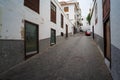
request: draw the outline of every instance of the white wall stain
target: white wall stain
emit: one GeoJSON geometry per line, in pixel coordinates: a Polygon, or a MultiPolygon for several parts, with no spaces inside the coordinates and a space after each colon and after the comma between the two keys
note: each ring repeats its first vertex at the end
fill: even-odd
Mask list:
{"type": "Polygon", "coordinates": [[[20,30],[21,35],[21,39],[24,39],[24,27],[21,27],[21,32],[20,30]]]}

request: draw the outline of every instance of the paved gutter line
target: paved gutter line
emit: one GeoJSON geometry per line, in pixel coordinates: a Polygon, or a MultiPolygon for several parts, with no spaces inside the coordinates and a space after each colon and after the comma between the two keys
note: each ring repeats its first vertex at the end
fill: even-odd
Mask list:
{"type": "Polygon", "coordinates": [[[96,44],[97,47],[103,57],[104,57],[104,54],[98,45],[96,44]]]}
{"type": "Polygon", "coordinates": [[[104,62],[108,69],[111,74],[111,71],[109,67],[108,61],[104,56],[104,54],[98,45],[93,41],[93,42],[97,47],[103,58],[104,58],[104,62]]]}

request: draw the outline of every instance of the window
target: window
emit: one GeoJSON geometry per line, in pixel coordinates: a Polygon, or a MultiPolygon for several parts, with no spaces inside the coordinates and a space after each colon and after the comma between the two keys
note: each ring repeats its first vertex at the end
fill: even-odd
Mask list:
{"type": "Polygon", "coordinates": [[[69,19],[69,14],[66,14],[68,19],[69,19]]]}
{"type": "Polygon", "coordinates": [[[56,7],[51,1],[51,21],[55,23],[56,23],[56,7]]]}
{"type": "Polygon", "coordinates": [[[64,11],[67,12],[69,12],[69,8],[68,7],[64,7],[64,11]]]}
{"type": "Polygon", "coordinates": [[[65,27],[63,26],[64,24],[64,18],[62,14],[61,15],[61,28],[65,27]]]}
{"type": "Polygon", "coordinates": [[[36,12],[39,13],[39,0],[24,0],[24,5],[36,12]]]}

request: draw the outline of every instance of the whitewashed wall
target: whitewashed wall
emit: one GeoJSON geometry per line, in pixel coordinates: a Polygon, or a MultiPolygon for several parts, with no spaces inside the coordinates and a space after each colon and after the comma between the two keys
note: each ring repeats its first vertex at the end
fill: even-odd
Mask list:
{"type": "Polygon", "coordinates": [[[94,32],[98,35],[102,37],[103,37],[103,24],[102,11],[103,13],[102,8],[102,0],[96,0],[97,6],[98,8],[97,9],[98,21],[96,25],[95,22],[95,9],[94,7],[93,15],[91,21],[91,29],[92,31],[92,26],[94,26],[94,32]]]}
{"type": "MultiPolygon", "coordinates": [[[[96,1],[95,5],[92,6],[94,6],[93,10],[94,8],[91,20],[91,32],[92,30],[93,25],[94,27],[94,40],[97,44],[99,48],[101,51],[101,55],[105,56],[104,55],[104,39],[103,26],[103,15],[102,4],[102,0],[96,0],[96,1]],[[95,14],[95,8],[97,2],[97,13],[96,16],[95,14]],[[95,22],[96,17],[97,14],[97,22],[95,25],[95,22]]],[[[106,65],[110,65],[109,61],[106,59],[105,63],[106,61],[106,65]]]]}
{"type": "Polygon", "coordinates": [[[111,10],[110,14],[111,24],[111,43],[115,45],[116,47],[120,49],[120,36],[119,38],[120,34],[120,10],[119,12],[120,9],[119,4],[120,6],[120,1],[119,0],[117,1],[111,0],[111,10]]]}
{"type": "Polygon", "coordinates": [[[111,34],[111,54],[112,60],[111,64],[112,62],[111,67],[112,65],[111,69],[112,75],[114,80],[120,80],[120,10],[119,12],[120,8],[119,6],[120,4],[120,0],[114,1],[116,0],[111,0],[111,5],[110,20],[111,34]]]}
{"type": "Polygon", "coordinates": [[[74,14],[75,15],[74,9],[75,5],[74,4],[72,5],[66,5],[62,6],[63,11],[64,9],[64,7],[69,7],[69,12],[65,12],[65,14],[69,14],[69,18],[73,25],[75,22],[74,14]]]}
{"type": "Polygon", "coordinates": [[[21,32],[22,31],[24,31],[24,20],[26,20],[34,23],[39,25],[39,39],[43,39],[51,37],[50,36],[50,32],[51,28],[52,28],[56,30],[56,34],[57,36],[60,35],[60,32],[64,32],[65,33],[65,23],[68,24],[69,28],[69,33],[73,31],[71,29],[72,25],[69,20],[68,21],[66,17],[64,17],[64,27],[62,30],[61,27],[61,16],[60,16],[63,11],[62,12],[59,6],[58,8],[58,2],[55,0],[51,0],[56,5],[57,9],[57,22],[55,25],[54,23],[50,21],[50,0],[44,0],[40,0],[40,14],[39,14],[25,6],[24,5],[24,0],[0,0],[0,13],[3,13],[1,14],[0,15],[0,39],[22,39],[21,32]]]}
{"type": "Polygon", "coordinates": [[[83,22],[82,20],[83,26],[81,26],[82,30],[85,31],[88,29],[90,29],[90,25],[88,23],[88,21],[87,21],[85,16],[83,16],[83,22]]]}
{"type": "Polygon", "coordinates": [[[23,17],[22,16],[24,12],[23,11],[23,2],[18,0],[14,1],[15,0],[0,0],[0,7],[2,11],[1,10],[2,14],[2,21],[1,28],[2,26],[1,31],[1,39],[21,39],[20,30],[21,30],[21,26],[24,26],[20,23],[22,23],[22,19],[23,17]]]}
{"type": "Polygon", "coordinates": [[[74,9],[75,5],[70,5],[69,8],[69,19],[74,19],[75,14],[74,9]]]}
{"type": "MultiPolygon", "coordinates": [[[[110,0],[110,28],[111,32],[110,30],[111,34],[111,68],[110,70],[112,74],[113,79],[116,80],[120,80],[120,36],[119,38],[120,34],[120,19],[119,21],[120,17],[120,13],[119,8],[120,10],[119,4],[120,6],[120,1],[110,0]]],[[[91,21],[91,26],[93,26],[94,24],[95,28],[95,33],[101,36],[103,36],[103,29],[102,14],[102,0],[97,0],[98,6],[98,22],[95,26],[95,12],[94,10],[93,15],[91,21]]],[[[108,65],[110,65],[108,61],[105,59],[105,63],[108,65]]]]}

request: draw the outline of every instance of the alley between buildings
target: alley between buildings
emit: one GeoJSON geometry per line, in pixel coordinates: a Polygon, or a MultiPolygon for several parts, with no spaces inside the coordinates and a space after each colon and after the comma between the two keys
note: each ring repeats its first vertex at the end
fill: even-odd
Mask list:
{"type": "Polygon", "coordinates": [[[104,58],[103,57],[99,51],[96,45],[90,36],[85,36],[80,34],[76,34],[76,35],[70,37],[65,40],[49,48],[42,53],[40,53],[22,63],[18,64],[17,66],[13,68],[1,75],[0,76],[0,80],[112,80],[110,73],[104,62],[104,58]]]}

